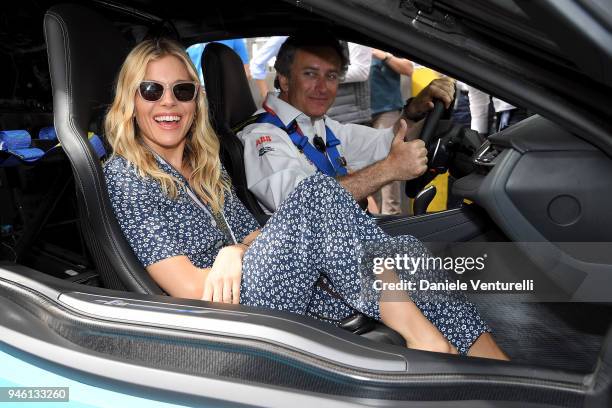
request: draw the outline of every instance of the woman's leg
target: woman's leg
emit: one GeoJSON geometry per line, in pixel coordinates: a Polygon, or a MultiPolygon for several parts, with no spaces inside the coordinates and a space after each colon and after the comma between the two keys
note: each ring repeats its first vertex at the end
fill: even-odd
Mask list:
{"type": "Polygon", "coordinates": [[[496,343],[491,334],[487,332],[482,334],[472,345],[469,350],[467,354],[468,356],[504,360],[511,360],[499,347],[496,343]]]}
{"type": "MultiPolygon", "coordinates": [[[[330,309],[328,298],[317,303],[315,282],[324,275],[347,304],[365,314],[389,324],[420,348],[426,348],[422,341],[434,337],[433,325],[462,353],[466,352],[473,341],[485,331],[486,327],[473,306],[462,297],[424,296],[403,293],[404,301],[379,302],[380,292],[373,290],[374,277],[371,265],[363,259],[374,254],[404,253],[411,257],[426,256],[426,248],[413,237],[390,238],[357,206],[353,199],[335,180],[323,175],[315,175],[303,181],[281,206],[245,255],[240,303],[311,315],[313,310],[330,309]],[[426,334],[422,339],[417,336],[426,334]]],[[[350,313],[350,309],[333,305],[332,318],[343,319],[342,313],[350,313]]]]}
{"type": "MultiPolygon", "coordinates": [[[[362,241],[377,241],[387,236],[379,229],[372,227],[368,216],[360,209],[352,198],[337,182],[326,176],[316,174],[302,181],[281,205],[262,230],[260,236],[252,243],[243,260],[243,278],[241,288],[241,303],[306,314],[310,308],[324,309],[329,302],[329,298],[315,287],[320,276],[327,276],[335,287],[346,287],[361,286],[357,261],[362,241]],[[320,299],[311,299],[317,294],[320,299]]],[[[373,308],[365,313],[371,315],[379,312],[373,308]]],[[[350,308],[339,308],[340,312],[350,313],[350,308]]],[[[359,293],[352,296],[358,303],[359,293]]],[[[355,302],[343,299],[353,307],[355,302]]],[[[369,305],[363,301],[364,308],[369,305]]]]}
{"type": "MultiPolygon", "coordinates": [[[[406,341],[409,348],[446,353],[457,354],[457,350],[423,314],[414,302],[410,298],[406,291],[387,291],[383,290],[380,299],[380,314],[382,322],[392,329],[401,334],[406,341]]],[[[386,269],[379,277],[384,283],[398,283],[399,279],[393,270],[386,269]]]]}

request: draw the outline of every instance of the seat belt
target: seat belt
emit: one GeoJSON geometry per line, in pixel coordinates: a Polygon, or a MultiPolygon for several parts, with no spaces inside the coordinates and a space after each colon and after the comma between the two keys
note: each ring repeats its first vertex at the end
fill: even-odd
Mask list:
{"type": "MultiPolygon", "coordinates": [[[[256,121],[259,123],[268,123],[281,129],[288,134],[293,143],[315,166],[318,170],[331,177],[343,176],[347,174],[346,161],[339,153],[337,147],[341,143],[328,126],[325,126],[326,136],[326,141],[322,147],[318,148],[312,145],[303,133],[295,120],[287,126],[283,123],[273,110],[264,104],[263,106],[266,112],[259,115],[256,121]],[[327,156],[324,154],[326,150],[327,156]]],[[[315,136],[315,141],[318,137],[319,136],[315,136]]]]}

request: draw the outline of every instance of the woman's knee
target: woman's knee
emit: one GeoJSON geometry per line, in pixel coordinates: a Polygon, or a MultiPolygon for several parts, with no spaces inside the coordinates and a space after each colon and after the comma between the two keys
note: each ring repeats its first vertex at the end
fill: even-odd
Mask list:
{"type": "Polygon", "coordinates": [[[342,188],[335,178],[331,177],[319,172],[318,172],[301,181],[301,182],[296,189],[307,191],[316,191],[320,193],[324,193],[328,191],[332,193],[335,192],[340,191],[342,188]]]}

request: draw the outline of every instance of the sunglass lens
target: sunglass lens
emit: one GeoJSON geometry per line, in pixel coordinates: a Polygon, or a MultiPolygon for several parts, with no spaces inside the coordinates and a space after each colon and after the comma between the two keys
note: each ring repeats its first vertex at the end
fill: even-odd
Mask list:
{"type": "Polygon", "coordinates": [[[180,83],[173,86],[173,92],[175,96],[178,101],[185,102],[193,100],[196,92],[197,86],[193,83],[180,83]]]}
{"type": "Polygon", "coordinates": [[[163,85],[153,82],[142,82],[140,85],[140,93],[144,100],[153,102],[158,100],[162,97],[164,90],[163,85]]]}

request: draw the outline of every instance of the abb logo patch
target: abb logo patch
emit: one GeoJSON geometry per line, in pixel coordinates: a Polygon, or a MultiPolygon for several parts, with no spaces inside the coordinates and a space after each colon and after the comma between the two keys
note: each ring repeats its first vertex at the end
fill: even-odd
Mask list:
{"type": "Polygon", "coordinates": [[[256,147],[257,147],[262,144],[266,142],[270,142],[272,141],[270,136],[262,136],[256,140],[256,147]]]}

